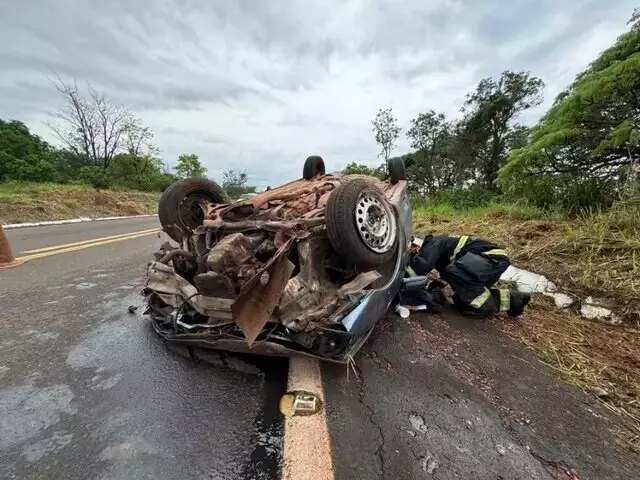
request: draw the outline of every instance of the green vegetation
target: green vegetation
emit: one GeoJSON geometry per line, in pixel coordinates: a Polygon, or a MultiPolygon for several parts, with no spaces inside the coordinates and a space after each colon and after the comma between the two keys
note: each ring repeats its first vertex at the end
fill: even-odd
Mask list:
{"type": "Polygon", "coordinates": [[[0,183],[0,224],[63,219],[82,217],[122,216],[127,215],[151,214],[156,212],[160,193],[116,190],[104,190],[98,191],[89,184],[59,184],[48,182],[33,182],[9,181],[0,183]]]}
{"type": "Polygon", "coordinates": [[[222,187],[231,199],[238,199],[242,194],[251,193],[255,193],[256,187],[247,185],[248,177],[245,171],[230,170],[223,172],[223,180],[222,187]]]}
{"type": "Polygon", "coordinates": [[[587,207],[607,207],[620,198],[637,198],[640,193],[638,178],[640,174],[640,97],[640,10],[636,10],[630,22],[631,30],[619,37],[613,46],[603,52],[556,100],[553,106],[532,130],[525,144],[511,152],[507,163],[500,171],[499,183],[511,195],[525,198],[543,207],[559,202],[568,211],[575,212],[587,207]]]}
{"type": "Polygon", "coordinates": [[[0,119],[0,184],[5,191],[17,181],[36,182],[51,182],[61,184],[70,184],[77,183],[90,185],[97,189],[115,188],[159,192],[174,181],[174,176],[164,172],[164,166],[161,160],[153,156],[145,154],[121,153],[115,154],[110,160],[108,166],[93,164],[90,159],[67,150],[55,148],[37,136],[32,134],[24,124],[16,120],[6,121],[0,119]]]}
{"type": "MultiPolygon", "coordinates": [[[[517,122],[519,115],[531,108],[540,104],[542,100],[541,92],[544,85],[541,79],[532,76],[527,72],[504,71],[498,80],[487,78],[481,80],[474,91],[468,94],[461,108],[462,118],[454,120],[448,119],[444,114],[429,110],[412,119],[406,134],[414,151],[402,156],[406,166],[410,191],[415,198],[429,198],[430,201],[443,190],[463,190],[473,188],[475,193],[482,189],[484,198],[499,193],[497,181],[499,168],[504,165],[509,154],[514,148],[522,146],[529,130],[517,122]]],[[[381,149],[381,156],[388,160],[400,131],[396,124],[397,120],[388,109],[379,111],[373,122],[375,138],[381,149]]],[[[346,168],[347,173],[373,173],[386,172],[385,164],[376,169],[353,163],[346,168]]]]}
{"type": "Polygon", "coordinates": [[[182,179],[192,177],[206,177],[206,170],[199,160],[198,156],[195,154],[186,155],[184,154],[179,156],[177,164],[175,168],[176,176],[177,178],[182,179]]]}
{"type": "MultiPolygon", "coordinates": [[[[48,214],[31,211],[16,209],[16,205],[37,205],[44,210],[41,196],[48,191],[54,199],[64,192],[84,193],[83,202],[92,191],[120,191],[129,193],[105,194],[106,203],[115,205],[115,211],[102,210],[108,214],[122,213],[115,200],[118,195],[127,201],[142,202],[125,208],[130,213],[155,211],[156,193],[146,197],[138,192],[162,192],[177,179],[206,176],[206,170],[196,154],[182,154],[177,160],[174,174],[170,173],[159,155],[160,150],[152,143],[154,132],[141,124],[141,120],[125,107],[114,103],[88,85],[83,92],[76,83],[67,83],[56,74],[50,83],[62,98],[62,106],[52,114],[47,124],[64,147],[55,147],[30,132],[26,125],[16,120],[7,121],[0,119],[0,198],[6,211],[2,212],[3,221],[62,218],[90,213],[85,211],[86,205],[79,205],[75,214],[72,208],[55,208],[48,214]],[[147,203],[152,198],[154,206],[147,203]]],[[[244,193],[254,192],[256,188],[247,185],[247,173],[232,170],[224,172],[223,185],[234,198],[244,193]]],[[[78,201],[82,195],[71,196],[78,201]]]]}
{"type": "Polygon", "coordinates": [[[385,164],[383,164],[377,168],[373,168],[363,164],[359,164],[355,162],[351,162],[353,163],[348,164],[343,171],[344,174],[351,175],[365,175],[372,176],[380,178],[384,178],[387,174],[387,170],[385,164]]]}
{"type": "MultiPolygon", "coordinates": [[[[429,108],[412,119],[406,134],[414,151],[403,156],[407,169],[409,188],[415,204],[447,204],[458,210],[503,203],[523,205],[554,213],[561,212],[573,216],[608,208],[621,201],[637,202],[640,195],[640,95],[640,9],[636,9],[629,23],[630,30],[618,38],[614,45],[599,55],[556,100],[547,113],[531,129],[517,122],[521,114],[542,103],[543,81],[527,72],[504,71],[498,79],[484,78],[467,96],[461,107],[462,117],[453,120],[429,108]]],[[[390,110],[381,109],[373,122],[376,142],[380,145],[382,157],[388,158],[400,131],[390,110]]],[[[379,174],[386,171],[384,165],[377,169],[353,163],[346,168],[345,173],[379,174]]]]}
{"type": "Polygon", "coordinates": [[[461,218],[490,217],[507,217],[518,220],[526,220],[549,219],[555,216],[536,207],[523,204],[493,203],[489,203],[484,205],[464,208],[458,208],[449,203],[438,203],[438,204],[418,206],[414,209],[414,213],[419,216],[423,216],[428,218],[439,219],[453,217],[461,218]]]}

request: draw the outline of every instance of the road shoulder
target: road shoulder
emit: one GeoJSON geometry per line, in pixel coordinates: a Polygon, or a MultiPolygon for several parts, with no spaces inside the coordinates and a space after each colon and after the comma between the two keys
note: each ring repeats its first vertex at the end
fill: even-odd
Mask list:
{"type": "Polygon", "coordinates": [[[390,314],[356,360],[360,378],[347,378],[346,369],[328,365],[322,368],[336,478],[424,478],[430,474],[435,478],[502,478],[523,479],[554,478],[605,478],[636,479],[637,459],[618,449],[610,430],[614,420],[578,390],[563,383],[530,352],[492,327],[490,323],[474,321],[453,315],[442,317],[414,315],[406,322],[390,314]]]}

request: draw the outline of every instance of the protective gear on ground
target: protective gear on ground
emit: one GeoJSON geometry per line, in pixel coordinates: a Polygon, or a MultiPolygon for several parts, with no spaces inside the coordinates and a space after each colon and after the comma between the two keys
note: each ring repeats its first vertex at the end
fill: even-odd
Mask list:
{"type": "Polygon", "coordinates": [[[441,313],[441,303],[438,301],[439,297],[434,296],[434,293],[426,288],[428,281],[427,277],[414,277],[404,278],[400,291],[400,305],[411,307],[424,306],[426,307],[426,311],[430,313],[441,313]]]}
{"type": "Polygon", "coordinates": [[[493,243],[477,238],[466,236],[457,237],[438,236],[426,237],[419,252],[412,257],[409,267],[418,275],[426,275],[434,268],[439,272],[442,279],[449,283],[454,292],[453,302],[462,314],[483,317],[489,316],[498,312],[506,312],[513,317],[521,314],[529,299],[529,295],[519,292],[492,288],[510,264],[506,251],[493,243]]]}

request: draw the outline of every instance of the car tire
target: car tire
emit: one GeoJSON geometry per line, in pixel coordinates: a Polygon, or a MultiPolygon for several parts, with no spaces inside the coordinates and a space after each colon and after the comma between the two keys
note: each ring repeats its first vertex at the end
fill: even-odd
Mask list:
{"type": "Polygon", "coordinates": [[[359,178],[348,181],[338,186],[331,194],[326,205],[325,216],[327,234],[331,244],[337,253],[360,268],[365,269],[378,266],[393,258],[397,251],[398,233],[397,219],[393,208],[380,189],[366,179],[359,178]],[[368,223],[369,217],[374,223],[368,223]]]}
{"type": "Polygon", "coordinates": [[[185,233],[199,226],[204,218],[204,214],[199,207],[199,201],[208,200],[214,203],[230,203],[229,198],[221,187],[211,180],[200,178],[187,178],[175,182],[164,191],[159,201],[158,208],[159,219],[164,231],[175,241],[180,243],[185,233]]]}
{"type": "Polygon", "coordinates": [[[310,180],[316,176],[320,175],[324,175],[326,173],[325,166],[323,159],[319,156],[309,156],[306,160],[303,169],[303,179],[310,180]]]}
{"type": "Polygon", "coordinates": [[[388,167],[391,183],[394,184],[398,183],[401,180],[406,180],[407,176],[406,169],[404,161],[401,157],[397,157],[389,159],[388,163],[388,167]]]}

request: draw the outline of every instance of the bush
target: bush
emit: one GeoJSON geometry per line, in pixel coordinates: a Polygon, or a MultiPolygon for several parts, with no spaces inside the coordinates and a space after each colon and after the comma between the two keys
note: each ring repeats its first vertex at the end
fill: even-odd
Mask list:
{"type": "Polygon", "coordinates": [[[455,209],[467,209],[486,205],[499,199],[499,193],[489,190],[479,185],[474,185],[466,188],[454,188],[438,190],[428,199],[435,204],[449,204],[455,209]]]}
{"type": "Polygon", "coordinates": [[[82,180],[90,184],[96,189],[108,189],[112,184],[112,179],[106,169],[100,166],[86,166],[81,168],[80,172],[80,176],[82,180]]]}
{"type": "Polygon", "coordinates": [[[614,202],[618,193],[616,182],[595,177],[591,178],[584,178],[568,175],[559,175],[554,177],[531,177],[514,182],[508,186],[505,196],[506,201],[518,201],[527,203],[546,210],[561,210],[570,215],[577,215],[585,211],[609,208],[614,202]]]}

